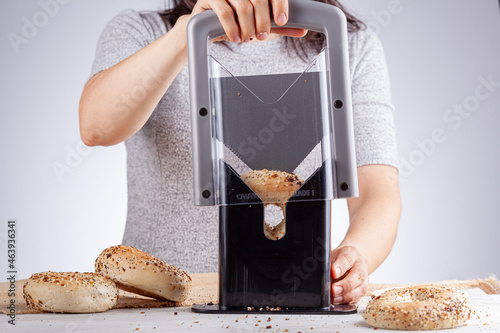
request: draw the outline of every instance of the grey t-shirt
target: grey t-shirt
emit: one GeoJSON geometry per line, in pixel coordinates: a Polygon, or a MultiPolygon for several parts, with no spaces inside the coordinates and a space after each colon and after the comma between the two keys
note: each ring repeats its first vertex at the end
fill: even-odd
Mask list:
{"type": "MultiPolygon", "coordinates": [[[[193,206],[188,72],[186,65],[173,82],[142,129],[125,142],[127,153],[128,211],[123,244],[136,247],[191,273],[218,271],[218,211],[216,207],[197,207],[193,206]]],[[[392,104],[390,100],[389,78],[382,46],[376,35],[367,29],[349,35],[349,49],[357,165],[382,164],[398,167],[392,104]]],[[[98,42],[92,75],[109,68],[140,50],[166,33],[167,29],[160,16],[155,12],[142,13],[132,10],[125,10],[107,24],[98,42]]],[[[249,75],[261,73],[263,67],[274,72],[302,72],[307,64],[293,53],[286,50],[283,39],[279,38],[264,43],[232,44],[232,50],[218,43],[211,43],[210,52],[218,59],[222,59],[230,72],[235,71],[249,75]]],[[[133,103],[135,94],[140,94],[143,87],[139,86],[131,92],[125,92],[117,103],[133,103]]],[[[145,71],[151,69],[136,68],[145,71]]]]}

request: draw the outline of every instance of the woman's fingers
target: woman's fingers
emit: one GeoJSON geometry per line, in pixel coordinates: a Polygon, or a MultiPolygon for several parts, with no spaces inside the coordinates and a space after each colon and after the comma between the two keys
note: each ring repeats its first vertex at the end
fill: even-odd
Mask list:
{"type": "Polygon", "coordinates": [[[255,20],[254,7],[252,3],[248,0],[228,0],[230,4],[233,8],[236,13],[236,16],[239,24],[241,41],[248,42],[255,37],[255,20]]]}
{"type": "Polygon", "coordinates": [[[229,3],[224,0],[199,0],[196,4],[193,10],[192,14],[197,14],[208,9],[212,9],[216,13],[223,28],[227,36],[231,41],[236,42],[242,42],[241,36],[240,27],[237,21],[234,10],[229,3]]]}
{"type": "Polygon", "coordinates": [[[366,270],[360,265],[359,267],[355,266],[349,272],[343,279],[337,282],[332,285],[332,304],[353,303],[358,302],[367,292],[369,278],[366,270]]]}
{"type": "Polygon", "coordinates": [[[253,6],[255,14],[255,35],[257,39],[261,40],[265,40],[269,36],[271,29],[271,18],[269,4],[269,0],[250,0],[253,6]]]}
{"type": "Polygon", "coordinates": [[[361,255],[357,248],[350,246],[345,246],[332,251],[331,256],[331,268],[332,284],[331,291],[333,304],[350,303],[357,302],[367,292],[369,278],[368,275],[368,265],[366,261],[361,255]]]}
{"type": "Polygon", "coordinates": [[[280,35],[292,37],[304,37],[307,33],[308,31],[304,29],[288,28],[272,28],[271,31],[271,33],[275,33],[280,35]]]}
{"type": "Polygon", "coordinates": [[[359,255],[354,247],[346,246],[332,251],[331,262],[331,275],[333,279],[338,279],[344,275],[347,271],[353,267],[354,263],[359,255]]]}
{"type": "Polygon", "coordinates": [[[288,20],[288,8],[289,10],[288,4],[288,0],[270,0],[272,8],[274,21],[277,25],[282,26],[286,24],[288,20]]]}
{"type": "MultiPolygon", "coordinates": [[[[255,37],[259,40],[265,40],[272,33],[293,37],[304,37],[308,31],[303,29],[283,28],[271,28],[271,16],[277,25],[282,26],[286,24],[288,20],[288,0],[199,0],[196,4],[192,14],[196,14],[208,9],[212,9],[218,17],[229,40],[235,42],[249,42],[255,37]]],[[[227,40],[223,37],[216,40],[227,40]]]]}

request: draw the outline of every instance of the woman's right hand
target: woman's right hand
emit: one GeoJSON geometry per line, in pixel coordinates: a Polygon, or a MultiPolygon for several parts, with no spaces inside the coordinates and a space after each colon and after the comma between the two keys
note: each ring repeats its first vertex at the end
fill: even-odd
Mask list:
{"type": "Polygon", "coordinates": [[[235,42],[249,42],[255,38],[261,41],[266,40],[269,36],[272,33],[294,37],[302,37],[308,32],[304,29],[282,28],[271,28],[271,15],[278,26],[282,26],[286,24],[288,20],[288,0],[198,0],[193,10],[191,16],[209,9],[212,9],[218,17],[227,35],[217,40],[225,40],[235,42]]]}

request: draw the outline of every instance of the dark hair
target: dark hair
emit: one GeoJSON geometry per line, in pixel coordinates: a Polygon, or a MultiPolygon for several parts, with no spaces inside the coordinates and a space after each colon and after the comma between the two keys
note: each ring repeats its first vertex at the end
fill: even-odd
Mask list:
{"type": "MultiPolygon", "coordinates": [[[[297,55],[303,59],[307,59],[308,55],[306,51],[308,47],[320,52],[325,45],[325,38],[323,34],[317,32],[309,31],[304,38],[299,38],[285,37],[286,47],[290,50],[295,51],[297,55]]],[[[198,0],[172,0],[173,4],[172,8],[166,10],[160,13],[160,15],[167,26],[168,27],[172,27],[176,22],[180,16],[190,14],[195,5],[198,0]]],[[[365,24],[350,13],[336,0],[312,0],[315,1],[330,4],[335,6],[342,10],[346,16],[348,32],[355,32],[366,28],[365,24]]]]}

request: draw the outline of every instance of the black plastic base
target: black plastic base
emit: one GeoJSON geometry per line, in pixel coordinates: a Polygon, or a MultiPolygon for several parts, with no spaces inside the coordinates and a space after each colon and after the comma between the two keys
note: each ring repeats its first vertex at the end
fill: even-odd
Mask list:
{"type": "MultiPolygon", "coordinates": [[[[258,197],[251,203],[235,205],[220,206],[219,281],[219,302],[221,309],[242,309],[246,312],[247,307],[263,308],[301,309],[296,312],[311,309],[329,309],[331,301],[330,296],[330,201],[314,198],[304,201],[306,197],[298,196],[289,199],[286,206],[286,231],[284,237],[278,240],[269,240],[264,234],[264,205],[258,197]]],[[[224,186],[227,190],[223,192],[237,199],[238,194],[253,193],[230,166],[224,164],[225,170],[224,186]]],[[[315,196],[323,191],[322,180],[326,178],[326,168],[323,166],[306,181],[301,188],[305,194],[315,196]]],[[[234,202],[229,199],[225,202],[234,202]]]]}
{"type": "Polygon", "coordinates": [[[357,306],[349,304],[332,306],[328,309],[304,308],[245,308],[242,307],[236,308],[221,309],[218,304],[196,304],[192,306],[192,311],[196,313],[217,314],[263,314],[268,315],[273,314],[284,314],[288,315],[292,314],[301,315],[340,315],[353,314],[357,313],[357,306]]]}

